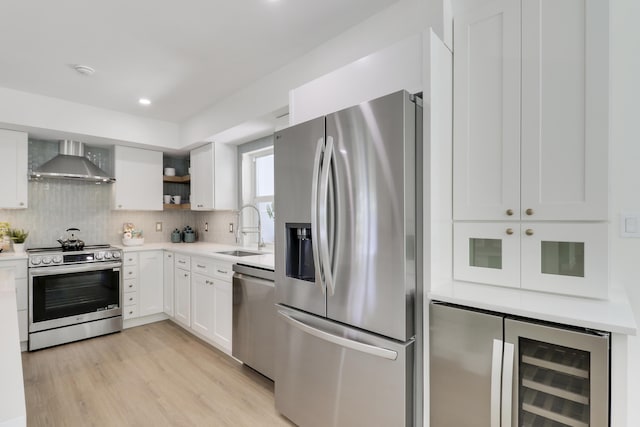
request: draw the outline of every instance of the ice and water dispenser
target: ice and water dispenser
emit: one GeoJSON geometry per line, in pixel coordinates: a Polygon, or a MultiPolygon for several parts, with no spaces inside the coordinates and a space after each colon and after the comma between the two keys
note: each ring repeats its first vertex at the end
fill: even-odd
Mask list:
{"type": "Polygon", "coordinates": [[[307,223],[288,223],[286,226],[286,276],[297,279],[313,282],[315,281],[315,272],[312,248],[312,241],[311,224],[307,223]]]}

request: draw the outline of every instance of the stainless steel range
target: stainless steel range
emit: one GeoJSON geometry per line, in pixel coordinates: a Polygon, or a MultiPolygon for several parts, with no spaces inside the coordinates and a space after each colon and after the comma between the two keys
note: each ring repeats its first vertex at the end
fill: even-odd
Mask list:
{"type": "Polygon", "coordinates": [[[122,250],[106,245],[84,246],[81,250],[65,251],[60,247],[28,249],[29,281],[29,351],[115,332],[122,330],[121,285],[122,250]]]}

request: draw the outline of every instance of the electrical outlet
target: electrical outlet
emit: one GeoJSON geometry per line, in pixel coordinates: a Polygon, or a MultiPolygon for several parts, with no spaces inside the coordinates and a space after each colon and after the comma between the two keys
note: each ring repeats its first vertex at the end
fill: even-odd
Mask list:
{"type": "Polygon", "coordinates": [[[156,232],[161,232],[162,230],[162,222],[156,222],[155,227],[156,232]]]}
{"type": "Polygon", "coordinates": [[[208,222],[205,222],[204,227],[204,231],[207,232],[209,231],[208,222]]]}
{"type": "Polygon", "coordinates": [[[234,229],[234,225],[233,223],[229,223],[229,232],[232,233],[233,233],[234,229]]]}

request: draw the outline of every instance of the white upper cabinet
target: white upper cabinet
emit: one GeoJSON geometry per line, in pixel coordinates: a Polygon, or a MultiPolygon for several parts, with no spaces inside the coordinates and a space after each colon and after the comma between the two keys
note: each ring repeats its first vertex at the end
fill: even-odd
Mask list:
{"type": "Polygon", "coordinates": [[[163,171],[163,157],[162,152],[121,146],[115,146],[115,174],[116,180],[114,184],[114,210],[145,210],[150,211],[163,209],[163,183],[162,179],[163,171]]]}
{"type": "Polygon", "coordinates": [[[519,180],[520,142],[520,3],[512,0],[494,2],[455,17],[454,28],[455,51],[454,68],[454,219],[512,219],[519,214],[520,184],[519,180]]]}
{"type": "Polygon", "coordinates": [[[28,139],[26,133],[0,129],[0,159],[2,159],[2,166],[0,166],[0,182],[2,182],[2,191],[0,191],[0,208],[28,208],[28,139]]]}
{"type": "Polygon", "coordinates": [[[608,155],[608,2],[604,0],[502,0],[482,5],[454,19],[455,54],[454,69],[454,220],[542,220],[595,221],[607,219],[608,155]]]}
{"type": "Polygon", "coordinates": [[[609,3],[603,0],[522,0],[522,183],[521,206],[528,220],[606,220],[608,216],[608,140],[609,66],[608,41],[609,3]]]}
{"type": "Polygon", "coordinates": [[[237,150],[235,146],[221,143],[210,143],[191,151],[191,210],[237,210],[237,150]]]}

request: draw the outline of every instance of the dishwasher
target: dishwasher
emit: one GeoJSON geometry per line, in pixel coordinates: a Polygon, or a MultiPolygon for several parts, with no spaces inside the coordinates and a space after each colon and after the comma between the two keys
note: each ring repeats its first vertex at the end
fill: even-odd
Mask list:
{"type": "Polygon", "coordinates": [[[232,341],[232,355],[248,366],[270,379],[274,379],[275,327],[275,300],[274,271],[257,267],[240,264],[233,264],[233,318],[232,341]]]}

